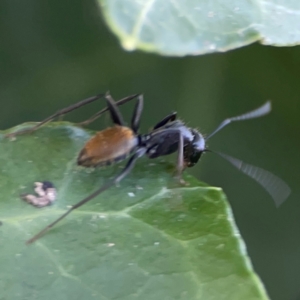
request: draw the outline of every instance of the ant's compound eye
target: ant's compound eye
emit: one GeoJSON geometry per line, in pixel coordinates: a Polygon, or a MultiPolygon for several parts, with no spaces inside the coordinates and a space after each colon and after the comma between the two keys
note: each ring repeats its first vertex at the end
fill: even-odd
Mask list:
{"type": "Polygon", "coordinates": [[[201,156],[202,152],[194,151],[190,157],[189,158],[189,166],[191,167],[195,165],[199,160],[201,156]]]}
{"type": "Polygon", "coordinates": [[[184,149],[184,160],[187,167],[191,167],[195,165],[199,160],[203,151],[200,151],[194,148],[193,145],[187,145],[184,149]]]}

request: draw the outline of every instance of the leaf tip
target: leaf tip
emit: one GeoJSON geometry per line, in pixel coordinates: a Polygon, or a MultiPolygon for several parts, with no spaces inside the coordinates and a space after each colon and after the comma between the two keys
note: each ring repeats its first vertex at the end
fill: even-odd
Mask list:
{"type": "Polygon", "coordinates": [[[131,37],[126,37],[128,38],[123,39],[121,42],[123,48],[128,51],[132,51],[136,50],[137,46],[136,40],[135,39],[131,37]]]}

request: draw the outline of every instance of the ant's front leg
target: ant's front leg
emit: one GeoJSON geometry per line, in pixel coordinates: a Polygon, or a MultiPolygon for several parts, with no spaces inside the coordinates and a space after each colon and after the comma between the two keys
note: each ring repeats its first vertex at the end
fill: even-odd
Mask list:
{"type": "Polygon", "coordinates": [[[181,131],[179,129],[178,134],[179,134],[178,149],[178,153],[176,171],[176,176],[175,176],[178,180],[180,184],[186,185],[187,184],[182,177],[182,174],[185,168],[184,159],[184,139],[181,131]]]}
{"type": "Polygon", "coordinates": [[[155,133],[150,137],[150,145],[152,145],[148,151],[148,158],[155,158],[164,155],[172,154],[177,142],[177,160],[175,178],[182,184],[186,184],[182,177],[182,174],[186,166],[184,159],[184,136],[182,132],[179,128],[168,128],[164,129],[159,129],[153,132],[155,133]]]}

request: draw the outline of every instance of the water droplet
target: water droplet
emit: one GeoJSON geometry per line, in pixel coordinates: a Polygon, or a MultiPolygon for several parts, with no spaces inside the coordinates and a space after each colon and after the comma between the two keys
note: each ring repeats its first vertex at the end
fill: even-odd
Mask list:
{"type": "Polygon", "coordinates": [[[216,249],[223,249],[225,245],[223,244],[219,244],[221,245],[216,246],[216,249]]]}

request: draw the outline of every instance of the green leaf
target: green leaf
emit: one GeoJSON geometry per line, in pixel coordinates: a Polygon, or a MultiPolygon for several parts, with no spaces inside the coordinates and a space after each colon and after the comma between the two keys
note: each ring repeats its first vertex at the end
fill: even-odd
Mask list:
{"type": "MultiPolygon", "coordinates": [[[[34,244],[26,246],[25,241],[63,213],[67,208],[89,194],[119,170],[122,164],[105,169],[89,170],[76,166],[76,156],[91,133],[66,122],[57,122],[46,126],[30,135],[18,136],[14,141],[4,137],[5,131],[0,136],[0,187],[1,191],[0,208],[0,247],[0,287],[2,299],[87,299],[155,300],[160,299],[207,300],[211,299],[228,300],[268,299],[262,284],[253,270],[240,235],[235,226],[229,206],[223,193],[219,188],[206,186],[187,174],[185,178],[189,185],[181,186],[172,178],[173,167],[162,160],[141,159],[131,174],[118,186],[110,189],[70,215],[34,244]],[[32,191],[33,182],[47,180],[54,183],[58,191],[58,199],[52,207],[36,208],[21,200],[19,194],[32,191]]],[[[9,130],[14,131],[30,124],[9,130]]]]}
{"type": "Polygon", "coordinates": [[[259,40],[262,44],[280,46],[295,45],[300,43],[300,0],[260,0],[256,1],[240,0],[225,1],[211,0],[188,0],[184,1],[148,0],[143,1],[133,0],[98,0],[105,19],[110,28],[119,38],[123,47],[127,50],[133,50],[137,49],[167,55],[179,56],[190,55],[196,55],[214,52],[221,52],[247,45],[259,40]]]}

